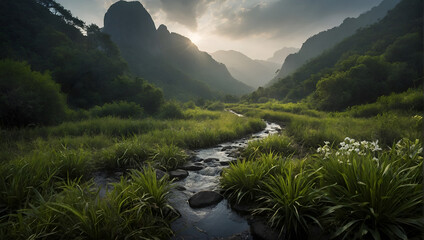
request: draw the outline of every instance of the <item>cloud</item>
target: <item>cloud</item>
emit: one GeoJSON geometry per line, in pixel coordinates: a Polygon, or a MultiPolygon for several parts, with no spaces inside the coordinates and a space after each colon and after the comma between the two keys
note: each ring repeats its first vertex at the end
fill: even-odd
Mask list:
{"type": "Polygon", "coordinates": [[[198,26],[197,19],[202,16],[205,12],[208,5],[214,0],[159,0],[162,4],[162,10],[166,13],[167,19],[171,21],[175,21],[187,27],[192,30],[196,30],[198,26]]]}
{"type": "Polygon", "coordinates": [[[355,16],[365,11],[378,4],[381,0],[308,0],[280,0],[272,2],[260,2],[249,8],[242,8],[238,10],[233,14],[222,14],[220,17],[224,20],[221,24],[217,26],[216,31],[219,34],[225,35],[235,39],[242,38],[254,35],[258,36],[275,37],[283,37],[288,38],[291,36],[299,35],[303,32],[308,32],[320,26],[329,26],[336,21],[341,21],[347,16],[355,16]]]}

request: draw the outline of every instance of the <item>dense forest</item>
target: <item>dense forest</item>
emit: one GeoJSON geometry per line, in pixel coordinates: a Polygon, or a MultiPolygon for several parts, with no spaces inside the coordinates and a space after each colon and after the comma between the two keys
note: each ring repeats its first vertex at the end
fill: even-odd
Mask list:
{"type": "Polygon", "coordinates": [[[387,12],[395,7],[401,0],[384,0],[377,6],[355,18],[347,18],[338,26],[319,33],[311,37],[304,42],[300,50],[296,53],[289,55],[285,60],[277,76],[272,79],[269,84],[270,85],[276,82],[280,79],[286,77],[294,72],[305,63],[321,54],[325,51],[330,49],[346,38],[354,34],[358,30],[369,26],[377,22],[386,16],[387,12]]]}
{"type": "Polygon", "coordinates": [[[1,83],[2,87],[1,120],[3,124],[23,126],[32,123],[47,123],[58,122],[59,118],[64,115],[68,106],[72,109],[87,109],[94,106],[117,101],[124,101],[133,102],[143,107],[146,112],[151,113],[157,111],[163,101],[163,94],[161,90],[148,83],[144,80],[133,76],[129,73],[127,65],[120,55],[119,50],[106,34],[102,33],[98,27],[94,25],[87,26],[54,1],[18,0],[20,1],[2,1],[0,9],[1,13],[0,20],[3,26],[0,31],[0,57],[7,60],[2,61],[1,83]],[[36,100],[35,96],[42,97],[48,95],[61,96],[59,101],[45,100],[41,102],[36,100]],[[33,81],[39,81],[39,87],[35,88],[33,81]],[[39,112],[45,116],[38,118],[39,112]],[[82,31],[86,31],[86,35],[82,35],[82,31]]]}
{"type": "Polygon", "coordinates": [[[347,38],[331,49],[310,61],[301,67],[293,74],[264,89],[260,88],[247,98],[253,101],[263,101],[267,98],[274,98],[290,102],[305,99],[319,109],[328,110],[342,110],[350,106],[374,102],[379,96],[389,94],[393,92],[401,92],[411,88],[421,87],[423,73],[423,63],[422,56],[423,52],[422,15],[421,7],[423,1],[416,0],[412,1],[403,1],[388,13],[386,17],[379,22],[367,28],[362,29],[352,36],[347,38]]]}
{"type": "MultiPolygon", "coordinates": [[[[383,0],[382,4],[398,4],[381,19],[375,8],[359,16],[376,22],[335,43],[336,27],[317,35],[320,40],[335,46],[316,50],[323,53],[300,66],[291,74],[266,87],[249,94],[252,89],[232,77],[224,64],[216,62],[208,53],[200,51],[187,37],[169,31],[164,24],[156,28],[151,16],[139,1],[133,2],[117,1],[106,13],[104,28],[86,24],[54,0],[0,0],[0,169],[0,239],[35,240],[66,239],[218,239],[222,240],[253,239],[277,240],[296,239],[342,240],[421,239],[424,230],[423,151],[424,131],[423,54],[423,0],[383,0]]],[[[251,77],[261,72],[255,62],[246,73],[251,77]]],[[[347,18],[341,26],[358,27],[354,19],[347,18]]]]}

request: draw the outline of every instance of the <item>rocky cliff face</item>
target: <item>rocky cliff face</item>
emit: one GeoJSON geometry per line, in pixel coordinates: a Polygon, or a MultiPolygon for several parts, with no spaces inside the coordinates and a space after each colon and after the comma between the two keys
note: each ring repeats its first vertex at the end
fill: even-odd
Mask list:
{"type": "Polygon", "coordinates": [[[154,83],[163,89],[166,95],[184,100],[191,98],[201,97],[210,98],[217,94],[230,94],[239,95],[247,93],[253,89],[233,78],[224,65],[217,62],[208,54],[199,50],[189,39],[176,33],[169,32],[166,26],[161,24],[156,31],[155,25],[150,15],[140,2],[133,2],[119,1],[111,6],[107,12],[104,19],[104,31],[110,35],[112,40],[117,44],[121,51],[122,55],[127,61],[133,73],[149,81],[154,83]]]}
{"type": "Polygon", "coordinates": [[[138,47],[146,49],[153,46],[156,35],[156,30],[154,22],[150,15],[139,1],[129,2],[119,1],[111,6],[106,13],[104,19],[104,31],[109,34],[114,42],[121,47],[138,47]]]}

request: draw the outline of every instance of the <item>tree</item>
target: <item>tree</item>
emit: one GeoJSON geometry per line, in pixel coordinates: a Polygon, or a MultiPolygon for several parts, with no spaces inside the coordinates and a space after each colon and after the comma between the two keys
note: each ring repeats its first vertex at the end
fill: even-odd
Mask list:
{"type": "Polygon", "coordinates": [[[39,125],[44,125],[57,123],[64,119],[67,108],[65,96],[60,91],[60,86],[53,81],[49,73],[43,73],[32,71],[29,65],[25,63],[8,60],[0,60],[0,125],[8,127],[20,127],[32,124],[39,125]]]}

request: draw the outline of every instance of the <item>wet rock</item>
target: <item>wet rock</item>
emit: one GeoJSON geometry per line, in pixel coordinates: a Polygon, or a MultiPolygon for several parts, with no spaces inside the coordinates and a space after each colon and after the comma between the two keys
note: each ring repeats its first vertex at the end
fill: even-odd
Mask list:
{"type": "Polygon", "coordinates": [[[156,175],[156,177],[158,180],[162,178],[166,175],[167,175],[167,173],[161,170],[157,169],[155,169],[156,175]]]}
{"type": "Polygon", "coordinates": [[[181,166],[181,169],[189,171],[196,171],[200,170],[204,168],[204,166],[202,165],[198,166],[200,165],[188,164],[186,166],[185,164],[182,168],[181,166]]]}
{"type": "Polygon", "coordinates": [[[197,156],[193,156],[189,158],[188,161],[193,162],[201,162],[203,159],[197,156]]]}
{"type": "Polygon", "coordinates": [[[239,151],[233,151],[235,152],[230,152],[232,153],[228,154],[229,157],[236,158],[240,157],[241,155],[239,151]]]}
{"type": "Polygon", "coordinates": [[[123,177],[123,172],[115,172],[114,175],[115,177],[120,178],[122,175],[123,177]]]}
{"type": "Polygon", "coordinates": [[[195,162],[197,163],[194,163],[194,165],[199,166],[203,166],[203,164],[199,162],[195,162]]]}
{"type": "Polygon", "coordinates": [[[256,206],[252,204],[243,204],[233,203],[235,204],[231,204],[231,208],[235,211],[241,214],[249,214],[251,213],[251,209],[252,209],[256,206]]]}
{"type": "Polygon", "coordinates": [[[229,166],[231,162],[232,161],[220,161],[219,164],[220,162],[221,166],[229,166]]]}
{"type": "Polygon", "coordinates": [[[171,171],[168,173],[171,179],[176,179],[181,180],[187,177],[189,173],[185,170],[180,169],[176,169],[176,170],[171,171]]]}
{"type": "Polygon", "coordinates": [[[190,207],[195,208],[200,208],[210,206],[218,203],[223,200],[223,196],[216,192],[212,191],[202,191],[195,194],[189,199],[189,203],[190,207]]]}
{"type": "Polygon", "coordinates": [[[219,161],[219,159],[215,158],[206,158],[208,159],[204,159],[203,162],[206,163],[217,161],[219,161]]]}
{"type": "Polygon", "coordinates": [[[265,220],[257,220],[257,219],[251,222],[250,223],[250,228],[251,232],[255,239],[266,240],[274,240],[283,239],[283,236],[279,236],[279,232],[275,230],[268,226],[265,220]]]}
{"type": "Polygon", "coordinates": [[[186,189],[184,186],[178,185],[174,188],[177,190],[181,191],[185,191],[186,189]]]}
{"type": "Polygon", "coordinates": [[[233,148],[233,146],[226,146],[222,148],[221,151],[224,151],[229,150],[233,148]]]}
{"type": "Polygon", "coordinates": [[[229,237],[223,238],[214,238],[214,240],[246,240],[251,239],[251,237],[248,231],[247,231],[237,234],[234,235],[229,237]]]}
{"type": "Polygon", "coordinates": [[[263,133],[268,134],[269,134],[269,132],[271,131],[267,130],[263,133]]]}

